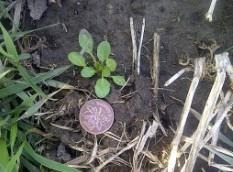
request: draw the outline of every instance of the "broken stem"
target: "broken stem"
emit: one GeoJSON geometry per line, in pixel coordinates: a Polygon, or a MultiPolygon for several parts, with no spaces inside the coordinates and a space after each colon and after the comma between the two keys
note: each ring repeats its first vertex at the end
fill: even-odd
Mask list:
{"type": "Polygon", "coordinates": [[[216,63],[217,75],[214,84],[212,88],[205,106],[200,120],[199,124],[195,133],[195,138],[193,141],[192,147],[190,153],[189,152],[189,157],[185,165],[184,171],[193,171],[193,170],[196,160],[198,153],[200,150],[202,146],[202,144],[201,144],[205,133],[208,127],[210,121],[209,120],[210,117],[213,112],[215,107],[221,91],[226,78],[225,65],[225,61],[226,61],[223,55],[221,54],[217,54],[219,55],[215,55],[215,59],[216,63]]]}
{"type": "Polygon", "coordinates": [[[145,18],[143,18],[143,20],[141,32],[140,40],[138,49],[137,58],[137,74],[140,75],[140,71],[141,57],[141,52],[143,39],[145,27],[145,18]]]}
{"type": "Polygon", "coordinates": [[[177,131],[175,136],[172,142],[172,148],[168,162],[168,172],[173,172],[175,168],[176,160],[177,156],[178,146],[180,142],[183,132],[190,110],[194,95],[195,91],[196,91],[197,87],[202,75],[205,63],[205,58],[197,58],[196,60],[195,58],[195,63],[194,76],[189,89],[184,106],[183,110],[181,114],[181,118],[178,128],[177,126],[177,131]]]}
{"type": "Polygon", "coordinates": [[[152,74],[151,73],[153,85],[153,92],[155,97],[159,96],[158,95],[158,91],[159,79],[159,56],[160,40],[160,36],[156,33],[154,33],[154,35],[153,40],[154,38],[153,47],[153,59],[152,74]]]}
{"type": "Polygon", "coordinates": [[[102,164],[95,168],[95,172],[98,172],[109,163],[123,153],[128,150],[132,148],[136,145],[138,140],[138,135],[136,138],[129,143],[127,143],[129,144],[117,153],[112,156],[102,163],[102,164]]]}
{"type": "Polygon", "coordinates": [[[132,45],[133,50],[132,65],[132,71],[136,70],[135,69],[135,63],[137,56],[137,50],[136,39],[136,35],[133,23],[133,19],[134,18],[130,17],[130,29],[131,33],[132,45]]]}
{"type": "Polygon", "coordinates": [[[182,75],[186,72],[192,71],[191,70],[191,68],[189,67],[185,67],[187,68],[184,68],[179,71],[170,78],[170,79],[165,82],[164,86],[166,87],[170,85],[171,84],[176,80],[182,75]]]}
{"type": "Polygon", "coordinates": [[[211,4],[207,13],[206,14],[206,19],[210,22],[212,22],[213,18],[213,14],[216,4],[217,0],[212,0],[211,3],[211,4]]]}

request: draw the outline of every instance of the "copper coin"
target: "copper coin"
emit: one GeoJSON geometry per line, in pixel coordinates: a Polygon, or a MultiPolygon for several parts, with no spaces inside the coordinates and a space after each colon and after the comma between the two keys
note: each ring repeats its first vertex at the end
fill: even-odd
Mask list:
{"type": "Polygon", "coordinates": [[[101,134],[109,130],[113,123],[114,119],[114,113],[112,108],[111,105],[104,101],[100,99],[93,99],[89,101],[88,101],[81,107],[79,116],[79,120],[81,125],[83,129],[92,134],[95,135],[101,134]]]}

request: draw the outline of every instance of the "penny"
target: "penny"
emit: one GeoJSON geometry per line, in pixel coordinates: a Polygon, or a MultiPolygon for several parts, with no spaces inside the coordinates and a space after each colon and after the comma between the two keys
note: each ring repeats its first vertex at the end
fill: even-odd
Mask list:
{"type": "Polygon", "coordinates": [[[102,134],[103,133],[110,129],[114,121],[114,112],[110,104],[100,99],[93,99],[89,101],[88,101],[81,107],[79,116],[79,120],[81,125],[84,130],[94,135],[102,134]]]}

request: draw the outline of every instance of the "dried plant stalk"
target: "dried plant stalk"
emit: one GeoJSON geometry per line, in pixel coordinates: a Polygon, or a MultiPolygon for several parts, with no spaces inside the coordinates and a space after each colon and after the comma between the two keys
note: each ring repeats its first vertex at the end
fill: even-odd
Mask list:
{"type": "Polygon", "coordinates": [[[200,151],[205,133],[209,124],[209,119],[214,110],[215,107],[221,91],[224,83],[225,82],[226,74],[225,70],[226,64],[225,66],[226,61],[223,55],[221,54],[217,54],[219,55],[215,55],[216,66],[217,74],[215,81],[208,98],[201,117],[199,124],[195,133],[195,139],[193,140],[193,144],[190,152],[189,157],[185,165],[184,171],[192,171],[194,167],[199,150],[200,151]]]}
{"type": "Polygon", "coordinates": [[[214,9],[216,5],[217,0],[212,0],[211,3],[211,4],[207,13],[206,14],[206,19],[210,22],[212,22],[213,18],[213,15],[214,9]]]}
{"type": "Polygon", "coordinates": [[[141,166],[143,158],[139,159],[139,156],[142,152],[145,146],[148,139],[154,137],[155,137],[157,129],[158,129],[159,125],[159,123],[154,120],[153,120],[152,124],[149,127],[145,133],[145,130],[146,124],[144,121],[143,125],[139,139],[139,140],[135,148],[133,159],[133,171],[136,172],[140,172],[141,170],[141,166]]]}
{"type": "Polygon", "coordinates": [[[187,68],[184,68],[179,71],[170,78],[170,79],[165,82],[164,86],[167,87],[168,86],[176,80],[182,75],[186,72],[192,71],[191,70],[191,68],[189,67],[185,67],[187,68]]]}
{"type": "Polygon", "coordinates": [[[141,59],[141,52],[143,39],[144,35],[145,25],[145,18],[143,18],[143,20],[141,32],[140,40],[138,49],[137,58],[137,74],[140,75],[140,71],[141,59]]]}
{"type": "Polygon", "coordinates": [[[130,19],[130,29],[131,33],[132,45],[133,50],[132,65],[132,71],[136,70],[135,69],[135,62],[137,58],[137,48],[136,39],[136,35],[133,22],[133,18],[131,16],[130,19]]]}
{"type": "MultiPolygon", "coordinates": [[[[219,108],[217,116],[215,123],[212,127],[209,132],[206,136],[203,144],[206,144],[211,137],[212,137],[211,145],[216,146],[218,139],[220,128],[223,121],[226,117],[228,113],[231,109],[233,104],[233,95],[231,91],[229,91],[226,95],[223,103],[221,107],[219,108]]],[[[214,158],[215,153],[210,152],[208,160],[209,164],[211,163],[214,158]]]]}
{"type": "Polygon", "coordinates": [[[154,33],[153,40],[154,38],[153,47],[153,61],[152,72],[151,77],[152,75],[153,88],[153,92],[155,97],[157,97],[158,93],[159,77],[159,57],[160,41],[160,35],[159,37],[158,33],[154,33]]]}
{"type": "Polygon", "coordinates": [[[96,167],[94,171],[97,172],[98,172],[103,168],[109,163],[115,159],[117,157],[126,151],[132,148],[137,144],[139,138],[138,136],[135,138],[129,143],[128,143],[126,147],[125,147],[117,153],[112,156],[105,161],[97,167],[96,167]]]}
{"type": "Polygon", "coordinates": [[[176,134],[172,142],[172,149],[169,157],[168,166],[168,172],[173,172],[175,167],[177,155],[178,147],[179,144],[182,136],[183,135],[183,131],[188,117],[193,99],[195,91],[196,91],[198,84],[201,78],[202,74],[204,70],[205,60],[205,58],[198,58],[196,59],[195,60],[195,66],[193,79],[190,86],[186,99],[183,110],[181,114],[181,117],[180,122],[177,128],[176,134]]]}

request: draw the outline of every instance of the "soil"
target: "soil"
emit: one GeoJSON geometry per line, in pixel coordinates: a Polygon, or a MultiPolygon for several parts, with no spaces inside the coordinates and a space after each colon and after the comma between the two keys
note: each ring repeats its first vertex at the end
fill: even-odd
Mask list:
{"type": "MultiPolygon", "coordinates": [[[[112,86],[111,93],[106,99],[113,107],[115,114],[115,123],[109,131],[119,136],[122,134],[122,123],[126,124],[126,131],[129,137],[132,138],[140,133],[142,122],[143,120],[150,121],[158,108],[160,118],[165,128],[169,131],[169,127],[175,128],[183,106],[178,103],[171,96],[181,100],[185,100],[192,75],[188,74],[171,85],[168,89],[159,89],[158,100],[153,96],[150,72],[152,57],[153,32],[157,32],[161,37],[159,87],[163,88],[163,84],[175,73],[184,66],[178,64],[178,59],[185,56],[192,58],[200,57],[197,48],[197,42],[205,40],[216,40],[222,51],[233,45],[233,11],[233,4],[231,0],[224,0],[218,1],[214,14],[214,20],[211,24],[205,20],[205,16],[211,1],[195,0],[116,0],[71,0],[67,1],[62,1],[62,8],[55,4],[50,5],[40,20],[34,22],[30,17],[27,11],[24,22],[25,30],[41,27],[56,23],[64,23],[61,25],[37,32],[38,36],[46,38],[46,48],[41,49],[40,54],[41,66],[46,67],[68,65],[67,54],[72,51],[78,51],[78,33],[82,28],[86,28],[93,36],[96,44],[106,38],[111,44],[114,57],[118,63],[117,73],[124,75],[131,78],[129,83],[121,92],[118,87],[112,86]],[[143,16],[146,20],[146,25],[142,51],[141,74],[139,77],[134,75],[132,69],[132,48],[129,21],[130,16],[134,18],[136,33],[139,40],[140,33],[143,16]],[[124,96],[131,93],[131,96],[124,96]]],[[[45,130],[51,133],[58,138],[56,143],[46,148],[46,155],[54,159],[65,162],[79,155],[78,151],[71,150],[67,147],[69,155],[65,154],[65,159],[60,158],[61,152],[58,157],[57,149],[64,151],[64,144],[66,145],[78,142],[84,137],[93,138],[92,136],[86,133],[81,129],[77,120],[80,106],[88,99],[90,99],[94,96],[88,92],[76,91],[72,92],[63,92],[65,98],[54,105],[49,105],[54,109],[61,109],[61,105],[65,105],[70,110],[45,122],[45,130]],[[64,130],[50,125],[52,122],[62,126],[67,126],[77,129],[76,131],[64,130]]],[[[94,80],[86,80],[81,78],[79,74],[79,70],[75,69],[75,75],[73,69],[58,78],[58,79],[76,86],[80,89],[84,89],[93,92],[94,80]]],[[[192,107],[201,112],[204,106],[210,90],[211,81],[207,80],[202,80],[199,86],[192,107]]],[[[162,138],[163,141],[152,147],[156,143],[151,142],[150,147],[151,151],[160,154],[164,147],[168,147],[172,138],[172,131],[164,140],[160,131],[157,138],[162,138]]],[[[187,124],[186,133],[191,134],[198,121],[190,115],[190,124],[187,124]]],[[[125,166],[110,165],[105,171],[131,171],[125,166]]],[[[195,171],[200,171],[201,166],[207,171],[213,171],[217,170],[206,166],[201,160],[195,171]]],[[[112,140],[103,139],[101,144],[106,146],[112,144],[116,144],[112,140]]]]}

